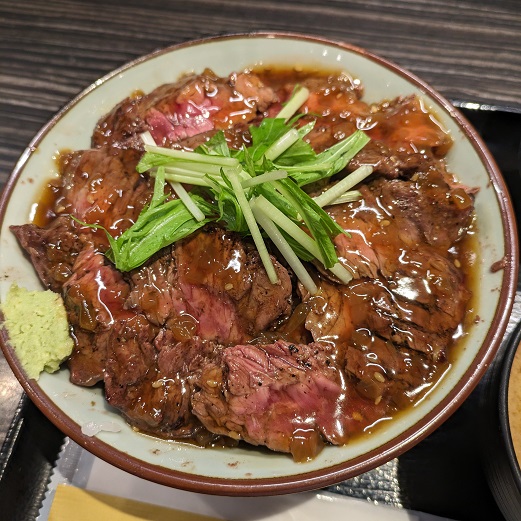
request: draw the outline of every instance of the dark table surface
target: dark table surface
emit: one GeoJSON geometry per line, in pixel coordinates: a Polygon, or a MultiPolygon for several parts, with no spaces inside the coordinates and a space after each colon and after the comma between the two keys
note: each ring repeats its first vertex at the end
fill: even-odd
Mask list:
{"type": "MultiPolygon", "coordinates": [[[[487,113],[486,120],[501,114],[518,130],[521,119],[515,119],[521,112],[521,4],[516,0],[459,1],[455,0],[330,0],[255,0],[188,0],[182,1],[124,0],[0,0],[0,190],[4,185],[18,158],[38,130],[68,101],[98,78],[132,59],[160,48],[192,39],[222,34],[255,31],[287,31],[317,35],[363,47],[414,72],[459,106],[478,106],[487,113]]],[[[472,397],[449,422],[402,459],[402,467],[410,466],[449,444],[459,443],[464,448],[450,467],[442,468],[443,461],[430,461],[437,481],[446,484],[435,494],[429,494],[430,481],[421,479],[422,472],[409,472],[409,482],[403,505],[460,519],[500,519],[472,452],[472,444],[465,444],[462,438],[475,411],[472,397]],[[463,475],[474,476],[468,485],[461,482],[463,475]],[[475,507],[468,508],[470,493],[475,507]],[[440,498],[439,492],[451,497],[440,498]]],[[[4,440],[18,408],[23,391],[0,354],[0,446],[4,440]]],[[[518,141],[512,140],[513,149],[505,152],[505,143],[494,143],[494,136],[489,136],[494,154],[505,170],[516,160],[518,141]]],[[[47,422],[36,411],[30,411],[39,427],[47,422]]],[[[16,474],[4,473],[3,479],[18,479],[16,474]]],[[[487,132],[496,124],[488,120],[487,132]]],[[[25,404],[19,415],[32,406],[25,404]]],[[[479,118],[474,122],[479,126],[484,120],[479,118]]],[[[503,125],[504,119],[498,119],[497,125],[503,125]]]]}

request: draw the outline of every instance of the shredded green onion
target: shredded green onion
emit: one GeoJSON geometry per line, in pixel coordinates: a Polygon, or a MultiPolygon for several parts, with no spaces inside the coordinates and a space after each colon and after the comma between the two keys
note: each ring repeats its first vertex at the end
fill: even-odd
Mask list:
{"type": "Polygon", "coordinates": [[[140,137],[145,145],[156,146],[156,143],[153,137],[149,131],[146,131],[142,133],[141,132],[140,137]]]}
{"type": "Polygon", "coordinates": [[[193,161],[190,162],[186,161],[176,161],[174,165],[165,167],[167,172],[171,169],[182,171],[189,171],[194,174],[206,175],[204,174],[220,175],[222,167],[222,165],[213,164],[205,163],[200,163],[193,161]]]}
{"type": "Polygon", "coordinates": [[[204,221],[205,217],[204,213],[200,210],[191,198],[188,193],[182,185],[178,182],[169,182],[170,185],[176,194],[181,200],[185,205],[188,210],[193,216],[197,221],[204,221]]]}
{"type": "Polygon", "coordinates": [[[170,182],[175,182],[188,184],[196,186],[206,187],[210,186],[208,182],[205,178],[201,177],[196,177],[179,175],[175,174],[165,174],[165,179],[170,182]]]}
{"type": "Polygon", "coordinates": [[[278,118],[284,119],[286,123],[306,101],[309,97],[309,90],[305,87],[302,86],[295,91],[290,99],[277,115],[277,119],[278,118]]]}
{"type": "Polygon", "coordinates": [[[295,143],[299,140],[299,132],[293,128],[284,134],[268,148],[264,154],[264,157],[269,160],[272,161],[281,155],[295,143]]]}
{"type": "Polygon", "coordinates": [[[345,192],[345,193],[336,199],[326,205],[327,206],[336,205],[358,201],[362,196],[361,192],[357,190],[353,190],[351,191],[345,192]]]}
{"type": "Polygon", "coordinates": [[[300,260],[295,253],[289,244],[277,228],[274,222],[263,212],[259,210],[255,204],[255,200],[250,200],[250,205],[256,220],[260,224],[276,247],[281,253],[288,263],[297,277],[311,295],[315,295],[318,289],[315,283],[300,260]]]}
{"type": "Polygon", "coordinates": [[[287,178],[288,174],[283,170],[273,170],[273,171],[262,174],[252,178],[247,179],[241,182],[243,188],[248,188],[259,185],[265,183],[275,181],[281,179],[287,178]]]}
{"type": "Polygon", "coordinates": [[[313,200],[303,189],[303,185],[330,177],[343,169],[351,159],[370,139],[360,130],[317,155],[304,139],[314,126],[314,122],[296,126],[299,116],[295,114],[310,95],[307,89],[299,87],[276,118],[264,118],[258,127],[250,126],[251,144],[238,150],[229,149],[224,133],[220,131],[193,152],[157,146],[148,131],[141,135],[146,151],[136,168],[138,172],[149,172],[155,179],[153,200],[142,212],[135,223],[115,240],[108,234],[111,247],[106,254],[120,270],[127,271],[140,265],[163,247],[192,233],[208,222],[216,222],[230,230],[252,237],[270,281],[276,284],[279,279],[261,230],[268,236],[292,268],[300,281],[311,294],[317,293],[316,285],[302,261],[318,261],[346,285],[354,276],[339,261],[333,241],[339,233],[346,233],[321,207],[348,198],[358,198],[361,193],[347,191],[373,172],[371,167],[362,167],[313,200]],[[164,192],[165,181],[169,183],[179,199],[170,199],[164,192]],[[197,187],[189,193],[182,184],[189,184],[197,187]]]}
{"type": "Polygon", "coordinates": [[[348,190],[358,184],[373,172],[373,168],[367,165],[363,165],[344,178],[327,190],[318,196],[314,198],[315,203],[321,207],[328,205],[333,201],[334,201],[348,190]]]}
{"type": "MultiPolygon", "coordinates": [[[[257,211],[256,215],[261,212],[271,219],[277,225],[302,246],[314,257],[324,264],[320,250],[317,245],[316,241],[311,237],[301,228],[286,216],[262,195],[256,199],[255,203],[257,211]]],[[[349,283],[353,277],[351,273],[343,266],[338,262],[330,268],[331,272],[345,284],[349,283]]]]}
{"type": "Polygon", "coordinates": [[[224,167],[239,167],[240,165],[238,160],[234,158],[214,155],[210,155],[206,156],[198,153],[181,150],[165,148],[156,146],[145,145],[145,151],[166,156],[173,159],[177,159],[185,161],[193,161],[197,163],[207,163],[211,165],[218,165],[224,167]]]}
{"type": "Polygon", "coordinates": [[[279,280],[272,261],[253,214],[239,179],[234,173],[229,173],[228,178],[231,183],[249,229],[264,266],[268,275],[269,280],[273,284],[277,283],[279,280]]]}

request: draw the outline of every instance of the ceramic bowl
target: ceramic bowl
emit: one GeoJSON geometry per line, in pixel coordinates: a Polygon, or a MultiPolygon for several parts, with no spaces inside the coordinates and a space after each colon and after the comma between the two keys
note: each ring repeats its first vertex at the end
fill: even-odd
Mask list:
{"type": "Polygon", "coordinates": [[[516,455],[512,434],[516,424],[518,430],[521,423],[521,415],[517,406],[512,407],[514,395],[512,388],[516,383],[519,390],[519,359],[521,355],[521,323],[519,323],[501,348],[494,362],[484,378],[483,384],[480,388],[480,406],[481,410],[479,426],[483,461],[487,479],[495,500],[507,521],[518,521],[521,510],[521,452],[518,447],[516,455]],[[517,380],[512,379],[513,371],[517,372],[517,380]],[[513,421],[513,414],[518,414],[517,419],[513,421]]]}
{"type": "Polygon", "coordinates": [[[31,290],[41,287],[32,267],[23,254],[8,226],[29,222],[32,207],[46,181],[56,174],[55,157],[59,150],[89,148],[92,131],[98,119],[124,98],[137,90],[148,92],[161,84],[174,81],[182,74],[192,71],[200,72],[209,65],[219,75],[261,64],[316,66],[328,69],[343,69],[365,85],[364,100],[371,102],[416,93],[453,137],[454,144],[447,158],[450,169],[467,185],[479,187],[476,202],[480,257],[477,267],[476,323],[470,329],[460,355],[430,393],[413,407],[375,433],[341,447],[327,447],[311,462],[297,465],[288,456],[249,448],[203,449],[183,443],[164,441],[136,433],[104,401],[101,390],[72,386],[66,368],[53,375],[43,374],[38,381],[28,380],[4,338],[3,347],[6,358],[31,399],[62,431],[94,454],[123,469],[152,481],[193,491],[232,495],[265,495],[310,490],[338,482],[376,467],[405,451],[439,426],[462,402],[476,385],[494,356],[506,326],[513,299],[518,261],[514,213],[502,177],[478,135],[454,107],[424,82],[397,66],[364,50],[346,44],[309,36],[286,34],[245,34],[219,37],[181,44],[135,60],[94,83],[56,115],[37,135],[19,161],[1,199],[0,298],[4,298],[11,283],[15,282],[31,290]],[[118,426],[119,432],[102,432],[92,437],[82,435],[81,426],[89,422],[102,425],[107,420],[118,426]]]}

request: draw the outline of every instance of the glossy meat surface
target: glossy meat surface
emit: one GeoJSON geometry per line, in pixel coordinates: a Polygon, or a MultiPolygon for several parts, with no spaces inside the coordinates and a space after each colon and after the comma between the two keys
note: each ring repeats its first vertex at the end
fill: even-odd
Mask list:
{"type": "MultiPolygon", "coordinates": [[[[475,232],[472,187],[462,186],[447,168],[444,157],[452,141],[415,95],[370,105],[362,101],[363,88],[346,74],[268,69],[217,77],[210,69],[125,99],[99,121],[92,138],[93,149],[64,153],[60,160],[61,178],[52,184],[53,196],[42,222],[13,227],[13,231],[29,256],[44,286],[63,295],[76,348],[68,361],[72,381],[80,386],[103,383],[107,400],[137,429],[165,438],[189,439],[202,445],[247,443],[289,453],[299,462],[315,457],[325,444],[342,445],[405,408],[430,389],[455,357],[455,337],[465,331],[472,297],[471,278],[474,259],[471,237],[475,232]],[[306,139],[318,153],[361,128],[372,140],[335,178],[308,187],[314,196],[361,165],[372,165],[374,173],[359,186],[361,200],[325,208],[345,232],[333,239],[340,262],[354,275],[350,284],[342,284],[327,270],[306,264],[319,290],[313,297],[304,290],[285,261],[269,247],[279,283],[271,284],[250,237],[245,237],[212,224],[163,249],[131,272],[119,272],[105,254],[110,244],[104,232],[87,225],[102,225],[115,239],[131,226],[151,200],[154,180],[135,171],[144,149],[139,134],[148,130],[159,145],[192,150],[222,129],[230,147],[238,149],[252,140],[248,128],[278,113],[298,83],[311,91],[295,125],[316,124],[306,139]]],[[[167,189],[166,198],[176,197],[167,189]]]]}

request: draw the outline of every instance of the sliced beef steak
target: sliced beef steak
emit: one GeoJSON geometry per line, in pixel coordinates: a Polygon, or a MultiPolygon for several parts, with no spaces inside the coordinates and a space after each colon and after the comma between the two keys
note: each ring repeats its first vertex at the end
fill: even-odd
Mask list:
{"type": "Polygon", "coordinates": [[[157,329],[145,321],[143,315],[137,315],[135,319],[121,324],[115,327],[108,345],[105,378],[105,385],[107,400],[113,406],[118,408],[132,425],[143,431],[167,438],[187,438],[197,441],[202,445],[207,445],[217,436],[209,432],[192,413],[191,399],[199,384],[203,369],[210,361],[219,358],[221,347],[211,342],[205,342],[196,337],[187,342],[177,342],[170,331],[161,329],[157,335],[157,329]]]}
{"type": "Polygon", "coordinates": [[[63,296],[69,312],[69,320],[88,331],[93,331],[100,328],[107,329],[117,320],[126,320],[135,314],[128,310],[124,309],[123,305],[130,291],[128,283],[124,280],[123,275],[110,264],[102,253],[91,246],[82,250],[77,257],[72,269],[73,273],[63,286],[63,296]]]}
{"type": "Polygon", "coordinates": [[[63,216],[53,220],[47,227],[42,228],[32,224],[28,224],[17,226],[11,226],[11,230],[17,238],[20,244],[29,256],[34,267],[40,279],[45,286],[54,291],[61,292],[62,285],[73,275],[72,267],[78,255],[84,247],[86,242],[90,239],[90,234],[80,234],[80,227],[68,216],[63,216]]]}
{"type": "MultiPolygon", "coordinates": [[[[54,211],[57,215],[70,214],[87,224],[100,224],[114,236],[118,236],[134,223],[145,204],[149,203],[152,193],[152,183],[136,172],[135,168],[141,154],[133,149],[123,150],[112,147],[105,147],[100,149],[86,150],[69,154],[62,159],[62,178],[54,211]]],[[[104,237],[100,231],[99,236],[104,237]]]]}
{"type": "Polygon", "coordinates": [[[357,278],[367,278],[377,280],[373,285],[362,280],[357,286],[367,300],[367,306],[389,321],[395,320],[408,323],[407,332],[402,334],[398,322],[393,326],[396,331],[385,336],[425,352],[444,354],[438,348],[463,319],[470,293],[466,287],[465,275],[449,252],[472,223],[472,200],[465,194],[466,205],[462,203],[464,197],[447,184],[442,173],[429,171],[414,181],[377,179],[362,188],[363,203],[332,208],[329,213],[351,236],[339,235],[335,240],[340,259],[357,278]],[[424,335],[411,335],[417,327],[434,337],[427,340],[424,335]],[[435,341],[434,336],[441,334],[439,340],[435,341]],[[414,191],[417,195],[412,202],[414,191]]]}
{"type": "Polygon", "coordinates": [[[304,301],[307,305],[307,313],[305,321],[305,326],[311,333],[312,337],[315,342],[327,342],[340,348],[350,339],[354,329],[353,319],[351,315],[351,306],[349,302],[349,297],[347,292],[343,292],[339,286],[326,280],[321,280],[319,286],[319,293],[311,298],[308,294],[304,296],[304,301]]]}
{"type": "Polygon", "coordinates": [[[275,267],[280,280],[279,284],[271,284],[263,267],[257,251],[247,248],[237,236],[219,229],[211,229],[196,234],[164,250],[158,259],[132,273],[133,287],[127,302],[127,307],[144,313],[152,323],[169,328],[179,340],[184,340],[195,334],[204,339],[229,344],[246,341],[287,315],[291,308],[292,286],[288,271],[274,260],[275,267]]]}
{"type": "Polygon", "coordinates": [[[313,458],[321,449],[325,441],[338,445],[346,443],[352,433],[373,422],[384,411],[372,401],[364,400],[346,384],[344,373],[335,362],[335,358],[327,344],[296,345],[280,341],[269,345],[241,345],[225,348],[222,353],[222,361],[208,363],[201,372],[200,390],[194,393],[192,400],[193,412],[209,431],[245,441],[254,445],[264,445],[273,450],[291,453],[296,461],[303,461],[313,458]]]}
{"type": "Polygon", "coordinates": [[[424,171],[430,168],[438,169],[442,166],[439,159],[445,155],[452,145],[452,141],[449,135],[425,108],[421,99],[416,96],[412,96],[397,98],[392,101],[371,106],[369,111],[364,120],[358,119],[358,128],[363,128],[372,140],[351,162],[347,170],[353,170],[361,165],[366,164],[373,166],[375,172],[389,178],[408,177],[415,172],[424,171]]]}
{"type": "Polygon", "coordinates": [[[114,236],[118,236],[136,220],[144,205],[148,203],[152,193],[151,183],[136,172],[135,167],[139,155],[136,151],[105,148],[103,149],[82,151],[69,154],[63,157],[61,163],[62,174],[59,185],[55,186],[56,198],[51,212],[55,217],[48,225],[42,228],[32,224],[11,227],[23,248],[27,251],[43,283],[55,291],[60,291],[62,284],[72,275],[72,268],[78,254],[87,247],[104,250],[108,247],[105,233],[79,225],[71,216],[89,224],[100,224],[114,236]]]}
{"type": "Polygon", "coordinates": [[[299,462],[315,457],[325,443],[340,445],[414,401],[447,367],[446,356],[455,331],[465,320],[470,293],[465,283],[471,265],[468,242],[462,241],[473,222],[473,190],[458,183],[447,170],[443,158],[452,142],[415,96],[373,105],[361,101],[361,86],[346,75],[300,73],[295,75],[273,71],[242,73],[219,78],[210,70],[126,99],[98,123],[92,139],[94,149],[62,155],[61,178],[52,186],[57,196],[44,229],[31,224],[11,227],[45,285],[63,296],[76,346],[68,362],[72,382],[86,386],[103,383],[108,403],[119,409],[130,424],[142,431],[162,437],[189,439],[207,445],[224,438],[289,453],[299,462]],[[371,142],[347,165],[347,172],[362,164],[374,165],[374,174],[359,187],[362,197],[358,202],[328,207],[328,212],[345,231],[334,239],[340,261],[355,275],[349,284],[339,284],[333,276],[309,266],[320,292],[310,297],[301,286],[292,287],[293,276],[284,265],[272,259],[280,282],[271,285],[257,251],[238,235],[211,225],[160,251],[132,273],[121,273],[104,257],[109,243],[104,233],[74,221],[103,226],[116,238],[133,223],[152,196],[152,180],[135,172],[144,147],[139,134],[148,130],[159,145],[192,150],[222,129],[229,145],[237,149],[251,140],[249,127],[277,114],[298,83],[311,91],[296,125],[316,121],[307,139],[318,153],[361,128],[371,136],[371,142]]]}
{"type": "MultiPolygon", "coordinates": [[[[214,439],[215,435],[209,433],[192,411],[192,399],[193,395],[199,387],[204,368],[212,361],[220,358],[222,346],[213,342],[204,341],[197,337],[192,338],[186,342],[177,342],[171,332],[167,330],[162,330],[153,343],[158,351],[158,378],[152,386],[161,389],[169,403],[163,408],[164,414],[161,432],[171,437],[172,433],[177,437],[190,437],[205,446],[214,439]]],[[[213,385],[208,380],[207,385],[213,385]]]]}
{"type": "Polygon", "coordinates": [[[351,236],[340,235],[334,240],[341,260],[356,277],[348,286],[340,286],[321,279],[319,295],[304,298],[310,308],[305,322],[315,341],[327,341],[335,344],[345,359],[346,372],[357,381],[356,388],[361,395],[398,408],[415,397],[418,389],[423,388],[434,376],[444,362],[455,331],[464,320],[471,293],[467,287],[466,278],[457,258],[458,243],[473,221],[472,198],[462,187],[450,183],[445,171],[430,169],[426,172],[417,174],[409,180],[377,178],[360,188],[364,199],[360,203],[330,207],[329,213],[351,236]]]}
{"type": "Polygon", "coordinates": [[[451,316],[444,310],[405,298],[393,291],[392,284],[381,278],[363,278],[343,287],[324,280],[320,281],[320,290],[317,295],[306,299],[309,311],[306,318],[306,326],[316,341],[326,342],[335,347],[337,360],[351,378],[351,385],[361,396],[385,407],[389,414],[413,401],[420,390],[425,388],[445,362],[447,349],[451,342],[451,336],[463,317],[468,296],[455,298],[458,308],[457,313],[451,316]]]}
{"type": "Polygon", "coordinates": [[[357,392],[362,396],[379,404],[383,403],[388,404],[387,410],[391,413],[402,408],[416,399],[419,392],[423,392],[431,383],[434,376],[441,366],[416,351],[397,345],[374,334],[367,329],[361,328],[353,334],[345,353],[345,369],[347,374],[352,375],[355,379],[357,392]]]}
{"type": "MultiPolygon", "coordinates": [[[[421,100],[413,95],[371,105],[361,100],[362,92],[361,86],[345,75],[324,75],[298,78],[298,84],[307,87],[310,92],[309,98],[299,111],[309,115],[301,119],[302,124],[316,119],[314,128],[306,138],[317,152],[321,152],[359,129],[364,130],[371,138],[371,142],[358,153],[348,166],[349,172],[364,164],[373,166],[375,173],[391,178],[409,176],[438,162],[438,158],[443,157],[452,144],[450,137],[425,109],[421,100]]],[[[286,101],[294,90],[295,83],[289,82],[278,89],[277,94],[282,101],[286,101]]],[[[274,104],[270,112],[269,116],[275,116],[281,105],[274,104]]]]}
{"type": "Polygon", "coordinates": [[[244,124],[250,122],[277,100],[273,90],[263,84],[257,76],[251,73],[232,74],[227,78],[220,78],[208,69],[199,75],[188,75],[176,83],[163,85],[147,95],[138,95],[128,98],[118,105],[98,123],[92,139],[93,146],[98,147],[114,143],[119,147],[138,146],[133,138],[145,131],[149,130],[157,144],[161,146],[171,146],[200,135],[208,134],[217,130],[230,130],[237,124],[244,124]]]}
{"type": "Polygon", "coordinates": [[[320,81],[314,78],[302,82],[310,91],[310,96],[301,109],[302,113],[309,114],[316,120],[313,130],[308,134],[307,139],[317,153],[326,149],[355,132],[358,128],[357,121],[365,119],[369,113],[369,106],[360,100],[361,92],[345,77],[328,77],[320,81]]]}
{"type": "MultiPolygon", "coordinates": [[[[445,360],[447,347],[450,343],[451,336],[464,317],[465,307],[469,297],[466,291],[463,296],[455,296],[459,313],[451,315],[441,308],[421,304],[413,299],[404,298],[393,289],[391,285],[380,279],[358,281],[354,284],[349,295],[352,308],[352,315],[356,313],[355,328],[367,328],[373,333],[394,343],[423,353],[434,361],[445,360]]],[[[461,288],[456,287],[456,292],[461,288]]]]}
{"type": "Polygon", "coordinates": [[[404,227],[413,238],[419,236],[430,245],[437,246],[447,249],[461,237],[473,220],[473,197],[462,187],[449,184],[449,180],[444,172],[439,170],[430,170],[424,173],[418,174],[410,181],[396,179],[389,182],[379,179],[362,189],[363,196],[367,204],[373,205],[378,204],[382,207],[387,209],[388,215],[392,217],[400,228],[405,223],[404,227]]]}
{"type": "Polygon", "coordinates": [[[344,361],[346,374],[351,376],[358,394],[379,404],[386,404],[388,412],[402,408],[415,399],[443,369],[453,334],[464,319],[471,294],[467,287],[465,276],[457,258],[458,242],[472,223],[472,196],[462,187],[451,183],[445,171],[430,168],[425,172],[416,174],[411,180],[377,178],[360,188],[364,199],[360,203],[329,208],[330,214],[351,236],[340,235],[335,240],[340,258],[355,276],[355,280],[345,287],[321,280],[319,295],[305,298],[310,310],[306,319],[306,326],[315,340],[327,341],[335,344],[344,361]],[[340,332],[351,331],[347,339],[340,332]]]}
{"type": "Polygon", "coordinates": [[[449,135],[425,108],[422,100],[416,94],[405,97],[399,97],[373,106],[365,123],[369,136],[374,140],[382,142],[388,146],[392,152],[401,150],[411,153],[431,153],[442,158],[448,151],[453,143],[449,135]]]}
{"type": "MultiPolygon", "coordinates": [[[[154,339],[159,329],[151,325],[143,315],[135,314],[132,318],[124,321],[119,321],[111,328],[106,345],[106,357],[104,374],[105,392],[107,400],[111,405],[119,409],[131,424],[148,432],[159,428],[163,421],[166,396],[162,387],[153,385],[158,379],[157,357],[158,353],[154,345],[154,339]]],[[[178,408],[175,404],[171,404],[173,414],[178,408]]]]}
{"type": "MultiPolygon", "coordinates": [[[[70,377],[72,382],[81,385],[93,385],[99,381],[103,380],[107,358],[107,350],[111,345],[114,331],[125,324],[136,320],[136,313],[123,308],[130,289],[128,283],[124,280],[122,274],[118,271],[105,259],[104,255],[91,246],[81,250],[72,268],[73,273],[63,286],[62,292],[70,323],[75,337],[75,347],[69,359],[70,377]]],[[[145,324],[146,320],[139,322],[145,324]]]]}
{"type": "Polygon", "coordinates": [[[75,345],[71,355],[67,362],[70,373],[70,381],[77,385],[89,387],[103,381],[104,377],[107,358],[107,347],[111,334],[111,330],[101,331],[87,331],[83,330],[78,326],[72,326],[72,333],[75,345]]]}
{"type": "Polygon", "coordinates": [[[398,178],[409,178],[416,172],[424,170],[428,168],[432,165],[438,165],[439,161],[432,154],[412,152],[405,150],[392,151],[384,142],[371,140],[350,162],[347,167],[347,171],[351,172],[363,165],[370,165],[373,169],[373,177],[377,174],[391,179],[398,178]]]}

